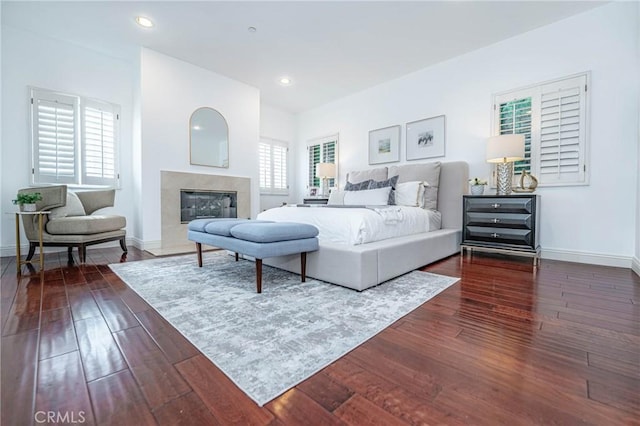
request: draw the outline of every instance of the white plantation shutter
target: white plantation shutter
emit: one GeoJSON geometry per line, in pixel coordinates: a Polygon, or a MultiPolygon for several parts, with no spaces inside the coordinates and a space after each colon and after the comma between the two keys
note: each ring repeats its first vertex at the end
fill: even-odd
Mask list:
{"type": "Polygon", "coordinates": [[[273,151],[272,160],[273,158],[273,190],[284,193],[288,192],[287,173],[288,149],[286,146],[280,144],[274,143],[272,147],[273,151]]]}
{"type": "Polygon", "coordinates": [[[316,177],[316,168],[317,164],[321,162],[320,160],[321,156],[321,146],[322,145],[318,144],[308,146],[308,181],[307,183],[308,187],[319,187],[319,178],[316,177]]]}
{"type": "Polygon", "coordinates": [[[272,185],[271,160],[271,146],[269,143],[261,142],[259,144],[259,174],[260,188],[262,192],[270,190],[272,185]]]}
{"type": "Polygon", "coordinates": [[[32,172],[34,183],[75,183],[77,179],[77,128],[78,116],[77,112],[78,102],[77,98],[54,93],[48,91],[32,90],[31,96],[32,110],[31,116],[32,128],[32,149],[34,154],[32,172]]]}
{"type": "Polygon", "coordinates": [[[540,123],[539,179],[541,183],[554,184],[585,182],[586,164],[585,160],[586,146],[586,76],[578,77],[544,85],[541,90],[540,123]]]}
{"type": "Polygon", "coordinates": [[[516,133],[525,135],[525,160],[516,162],[514,169],[516,173],[527,170],[537,177],[541,186],[566,185],[578,185],[588,183],[587,166],[587,104],[588,72],[577,76],[561,79],[527,88],[500,94],[494,96],[494,134],[509,134],[516,133]]]}
{"type": "Polygon", "coordinates": [[[83,119],[82,123],[83,137],[82,150],[83,154],[82,159],[82,182],[89,185],[101,185],[116,186],[118,177],[117,162],[117,151],[116,136],[118,132],[119,112],[117,106],[110,104],[86,99],[83,104],[83,119]]]}
{"type": "MultiPolygon", "coordinates": [[[[339,135],[335,134],[330,136],[309,141],[307,148],[308,150],[308,187],[319,187],[321,184],[320,179],[315,176],[316,172],[316,167],[318,163],[333,163],[337,164],[338,160],[337,156],[339,135]]],[[[336,179],[328,179],[328,186],[331,187],[335,186],[336,179]]]]}
{"type": "Polygon", "coordinates": [[[262,194],[283,195],[288,194],[288,143],[266,138],[261,138],[259,145],[259,170],[260,188],[262,194]]]}
{"type": "Polygon", "coordinates": [[[119,185],[118,155],[119,131],[119,106],[109,103],[56,92],[44,89],[30,88],[31,99],[32,179],[33,184],[62,183],[80,185],[103,186],[115,187],[119,185]]]}

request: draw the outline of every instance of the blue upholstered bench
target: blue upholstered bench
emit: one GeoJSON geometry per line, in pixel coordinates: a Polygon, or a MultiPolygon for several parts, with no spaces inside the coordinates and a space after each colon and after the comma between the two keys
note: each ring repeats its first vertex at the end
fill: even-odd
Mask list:
{"type": "Polygon", "coordinates": [[[298,223],[264,221],[241,219],[197,219],[188,223],[188,239],[196,243],[198,262],[198,266],[202,268],[202,244],[217,247],[235,252],[236,261],[238,261],[238,254],[244,254],[255,258],[256,266],[256,282],[257,292],[261,294],[262,286],[262,259],[266,258],[301,253],[301,281],[306,282],[306,253],[318,250],[317,228],[311,225],[298,223]]]}

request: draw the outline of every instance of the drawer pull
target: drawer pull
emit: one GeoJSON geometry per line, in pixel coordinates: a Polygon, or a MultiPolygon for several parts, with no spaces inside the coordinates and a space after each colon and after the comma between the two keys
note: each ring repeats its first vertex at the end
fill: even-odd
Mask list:
{"type": "Polygon", "coordinates": [[[495,233],[494,233],[490,235],[494,238],[499,238],[500,236],[499,234],[495,233]]]}
{"type": "Polygon", "coordinates": [[[496,218],[495,218],[491,221],[494,223],[499,223],[500,221],[500,219],[496,218]]]}
{"type": "Polygon", "coordinates": [[[500,207],[501,205],[502,204],[495,203],[491,205],[493,206],[492,207],[496,209],[500,207]]]}

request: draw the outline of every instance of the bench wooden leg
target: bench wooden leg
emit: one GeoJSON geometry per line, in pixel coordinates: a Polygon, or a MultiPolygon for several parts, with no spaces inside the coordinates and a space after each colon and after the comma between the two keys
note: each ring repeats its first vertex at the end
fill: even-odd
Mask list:
{"type": "Polygon", "coordinates": [[[197,242],[196,243],[197,256],[198,262],[198,266],[201,267],[202,267],[202,244],[197,242]]]}
{"type": "Polygon", "coordinates": [[[301,282],[306,282],[306,257],[307,253],[305,252],[303,252],[300,254],[301,258],[301,282]]]}
{"type": "Polygon", "coordinates": [[[256,279],[257,293],[261,293],[262,289],[262,259],[257,259],[255,260],[256,266],[256,279]]]}

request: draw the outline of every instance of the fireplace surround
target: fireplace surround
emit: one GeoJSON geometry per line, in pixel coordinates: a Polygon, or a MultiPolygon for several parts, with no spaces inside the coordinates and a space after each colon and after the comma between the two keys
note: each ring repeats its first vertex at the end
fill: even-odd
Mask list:
{"type": "MultiPolygon", "coordinates": [[[[195,251],[195,245],[187,239],[187,223],[183,222],[180,205],[182,190],[202,192],[235,194],[235,203],[231,199],[227,202],[224,195],[220,203],[224,210],[224,205],[228,203],[230,209],[235,204],[236,218],[251,218],[251,179],[244,177],[168,171],[161,171],[161,241],[159,249],[148,250],[155,254],[169,254],[195,251]]],[[[217,205],[212,210],[221,210],[217,205]]]]}

